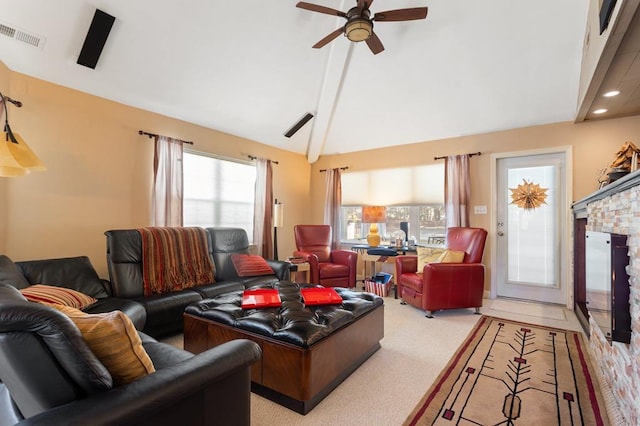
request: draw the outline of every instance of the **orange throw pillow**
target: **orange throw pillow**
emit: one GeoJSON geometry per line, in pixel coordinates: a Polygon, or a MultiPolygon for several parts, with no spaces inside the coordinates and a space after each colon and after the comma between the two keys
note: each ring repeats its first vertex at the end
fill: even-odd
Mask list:
{"type": "Polygon", "coordinates": [[[111,374],[115,385],[121,385],[129,383],[148,374],[155,372],[155,368],[150,358],[143,347],[139,336],[129,317],[119,310],[98,314],[88,314],[74,308],[57,304],[49,305],[64,313],[75,323],[91,350],[111,374]]]}

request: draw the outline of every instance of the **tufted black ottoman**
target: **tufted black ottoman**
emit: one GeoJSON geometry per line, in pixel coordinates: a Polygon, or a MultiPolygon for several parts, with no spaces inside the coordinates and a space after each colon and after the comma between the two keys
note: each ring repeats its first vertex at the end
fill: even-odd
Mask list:
{"type": "Polygon", "coordinates": [[[302,414],[306,414],[376,351],[380,348],[380,341],[384,335],[384,305],[381,297],[368,293],[361,293],[341,288],[335,288],[344,301],[339,305],[304,306],[299,289],[316,285],[281,282],[273,287],[278,289],[283,305],[277,308],[241,309],[241,291],[228,293],[190,305],[186,308],[184,316],[184,348],[190,352],[198,353],[227,341],[240,338],[250,339],[261,345],[262,359],[252,366],[252,391],[302,414]]]}

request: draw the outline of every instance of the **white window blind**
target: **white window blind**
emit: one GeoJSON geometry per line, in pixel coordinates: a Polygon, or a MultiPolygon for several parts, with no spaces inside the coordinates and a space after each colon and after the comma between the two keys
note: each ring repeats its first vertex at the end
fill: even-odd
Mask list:
{"type": "Polygon", "coordinates": [[[254,198],[256,174],[255,165],[225,160],[195,153],[185,152],[183,159],[184,182],[183,199],[183,221],[185,226],[198,226],[205,227],[218,226],[239,227],[245,229],[250,239],[253,234],[254,198]]]}
{"type": "Polygon", "coordinates": [[[423,205],[442,204],[444,200],[444,163],[428,165],[345,173],[342,174],[342,206],[379,205],[391,206],[396,205],[423,205]]]}

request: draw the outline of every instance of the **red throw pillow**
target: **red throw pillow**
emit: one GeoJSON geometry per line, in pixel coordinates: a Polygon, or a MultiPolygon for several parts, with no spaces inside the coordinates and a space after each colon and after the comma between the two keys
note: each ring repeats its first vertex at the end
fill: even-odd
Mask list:
{"type": "Polygon", "coordinates": [[[246,277],[268,275],[274,274],[274,270],[268,265],[265,259],[258,255],[240,254],[231,254],[231,260],[239,277],[246,277]]]}

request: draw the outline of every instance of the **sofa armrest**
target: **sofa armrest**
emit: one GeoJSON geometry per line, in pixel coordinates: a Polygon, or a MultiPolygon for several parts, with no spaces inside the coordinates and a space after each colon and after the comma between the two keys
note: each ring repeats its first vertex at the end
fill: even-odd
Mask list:
{"type": "Polygon", "coordinates": [[[289,262],[274,260],[267,260],[267,264],[273,269],[275,274],[280,281],[288,281],[290,278],[290,264],[289,262]]]}
{"type": "Polygon", "coordinates": [[[480,271],[484,272],[484,265],[481,263],[427,263],[424,268],[423,273],[433,276],[436,274],[441,275],[446,274],[448,277],[452,274],[460,273],[465,270],[472,271],[480,272],[480,271]]]}
{"type": "Polygon", "coordinates": [[[313,253],[309,252],[301,251],[294,251],[292,256],[303,258],[305,262],[309,263],[310,267],[309,266],[310,272],[310,283],[319,283],[319,260],[317,255],[313,253]]]}
{"type": "Polygon", "coordinates": [[[397,280],[402,274],[409,273],[417,273],[418,256],[412,255],[399,255],[395,258],[396,274],[398,275],[397,280]]]}
{"type": "Polygon", "coordinates": [[[168,368],[164,368],[131,383],[47,411],[21,421],[19,425],[49,425],[54,424],[77,425],[114,425],[211,424],[250,425],[250,366],[261,358],[260,348],[255,342],[239,339],[222,344],[168,368]]]}
{"type": "Polygon", "coordinates": [[[304,261],[309,263],[311,268],[317,268],[319,263],[319,260],[317,255],[313,253],[309,252],[301,251],[294,251],[293,254],[295,257],[299,257],[304,259],[304,261]]]}
{"type": "Polygon", "coordinates": [[[484,290],[484,276],[485,268],[482,263],[430,263],[425,266],[423,271],[424,295],[440,294],[443,290],[448,292],[453,287],[457,292],[466,294],[470,297],[481,302],[484,290]]]}
{"type": "Polygon", "coordinates": [[[332,250],[331,253],[331,259],[333,263],[345,265],[355,268],[357,261],[358,256],[357,252],[352,251],[348,250],[332,250]]]}

